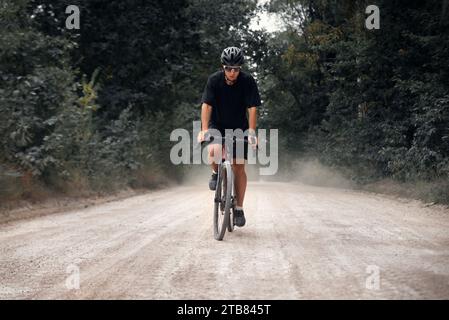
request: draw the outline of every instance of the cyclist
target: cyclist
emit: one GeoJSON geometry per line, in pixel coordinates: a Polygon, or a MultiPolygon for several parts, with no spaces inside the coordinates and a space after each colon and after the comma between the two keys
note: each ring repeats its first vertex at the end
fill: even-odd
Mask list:
{"type": "MultiPolygon", "coordinates": [[[[260,96],[256,82],[251,75],[241,70],[244,60],[243,51],[238,47],[227,47],[221,54],[222,69],[210,75],[202,96],[202,106],[201,117],[202,127],[198,137],[199,142],[205,141],[205,133],[210,129],[217,129],[224,138],[225,129],[240,129],[244,132],[248,129],[248,138],[244,145],[244,155],[239,155],[234,151],[239,150],[234,141],[232,166],[235,178],[235,186],[237,201],[234,213],[234,224],[240,227],[244,226],[246,222],[243,209],[243,204],[247,183],[247,178],[245,170],[245,161],[248,155],[248,141],[254,150],[257,145],[257,139],[255,134],[257,117],[257,107],[261,105],[260,96]]],[[[218,165],[214,159],[214,155],[221,154],[220,145],[223,141],[219,142],[221,139],[212,138],[208,145],[209,158],[212,168],[212,176],[209,182],[210,190],[216,190],[218,165]]]]}

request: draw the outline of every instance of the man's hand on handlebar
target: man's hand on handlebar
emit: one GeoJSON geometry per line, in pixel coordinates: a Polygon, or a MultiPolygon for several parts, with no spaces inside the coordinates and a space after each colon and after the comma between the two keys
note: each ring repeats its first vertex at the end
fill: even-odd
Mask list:
{"type": "Polygon", "coordinates": [[[254,130],[251,130],[250,128],[248,135],[248,140],[249,146],[250,144],[254,151],[255,150],[256,150],[258,144],[258,140],[254,130]]]}
{"type": "Polygon", "coordinates": [[[201,143],[207,140],[207,136],[208,130],[203,130],[199,132],[197,138],[197,142],[200,143],[201,143]]]}

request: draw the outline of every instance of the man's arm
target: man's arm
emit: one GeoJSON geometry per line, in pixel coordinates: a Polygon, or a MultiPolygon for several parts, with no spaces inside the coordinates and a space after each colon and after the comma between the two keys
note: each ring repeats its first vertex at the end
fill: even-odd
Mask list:
{"type": "Polygon", "coordinates": [[[250,107],[248,109],[249,119],[248,117],[249,128],[248,132],[250,137],[254,137],[253,138],[249,138],[249,141],[252,146],[253,144],[253,149],[257,143],[257,137],[255,136],[256,132],[255,133],[257,122],[257,108],[254,106],[250,107]]]}
{"type": "Polygon", "coordinates": [[[201,118],[201,123],[202,131],[207,131],[212,112],[212,106],[208,105],[207,103],[203,103],[202,105],[201,118]]]}
{"type": "Polygon", "coordinates": [[[249,119],[248,120],[249,128],[249,132],[255,132],[257,123],[257,108],[254,106],[248,108],[249,119]]]}
{"type": "Polygon", "coordinates": [[[201,130],[198,135],[197,139],[199,143],[204,141],[204,135],[208,129],[208,127],[212,112],[212,106],[208,105],[207,103],[203,103],[202,105],[201,116],[201,130]]]}

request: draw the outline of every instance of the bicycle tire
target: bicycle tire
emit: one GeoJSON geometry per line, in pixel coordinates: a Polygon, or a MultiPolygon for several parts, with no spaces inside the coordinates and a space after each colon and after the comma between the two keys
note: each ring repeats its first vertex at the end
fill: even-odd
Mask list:
{"type": "Polygon", "coordinates": [[[217,184],[214,201],[214,238],[219,241],[223,239],[227,228],[230,222],[231,194],[231,189],[229,185],[228,186],[228,181],[232,181],[231,172],[231,166],[229,162],[226,162],[220,165],[218,178],[217,179],[217,184]]]}
{"type": "Polygon", "coordinates": [[[234,230],[234,208],[231,208],[230,210],[229,223],[227,227],[228,232],[233,232],[234,230]]]}
{"type": "Polygon", "coordinates": [[[229,217],[228,232],[233,232],[234,230],[234,214],[235,208],[236,202],[235,204],[236,199],[234,181],[234,176],[232,172],[231,178],[232,176],[231,183],[231,201],[232,199],[231,205],[229,217]]]}

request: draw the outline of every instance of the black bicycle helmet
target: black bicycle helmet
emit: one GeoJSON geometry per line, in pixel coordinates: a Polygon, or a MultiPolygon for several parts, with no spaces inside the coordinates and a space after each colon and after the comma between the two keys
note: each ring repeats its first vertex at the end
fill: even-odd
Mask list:
{"type": "Polygon", "coordinates": [[[225,49],[224,49],[221,55],[221,62],[223,65],[234,66],[239,66],[243,65],[244,61],[243,53],[242,50],[236,47],[229,47],[225,49]]]}

